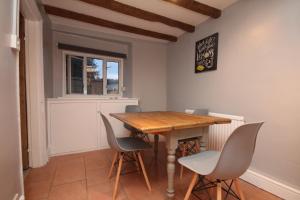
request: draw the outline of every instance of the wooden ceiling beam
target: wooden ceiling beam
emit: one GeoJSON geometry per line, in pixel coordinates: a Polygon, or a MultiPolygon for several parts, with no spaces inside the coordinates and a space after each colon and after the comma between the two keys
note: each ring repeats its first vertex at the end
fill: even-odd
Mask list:
{"type": "Polygon", "coordinates": [[[194,32],[196,28],[192,25],[185,23],[160,15],[147,11],[138,8],[113,0],[79,0],[81,1],[90,4],[105,8],[114,11],[131,16],[145,20],[153,22],[159,22],[169,26],[175,27],[183,30],[189,32],[194,32]]]}
{"type": "Polygon", "coordinates": [[[215,18],[219,18],[221,15],[221,10],[207,5],[196,1],[194,0],[163,0],[172,3],[185,8],[201,14],[209,16],[215,18]]]}
{"type": "Polygon", "coordinates": [[[70,19],[79,21],[96,25],[109,28],[127,32],[146,36],[159,39],[175,42],[177,41],[177,37],[170,35],[152,31],[147,30],[123,24],[110,21],[102,19],[96,17],[83,14],[59,8],[47,5],[44,5],[45,10],[47,14],[49,14],[53,15],[70,19]]]}

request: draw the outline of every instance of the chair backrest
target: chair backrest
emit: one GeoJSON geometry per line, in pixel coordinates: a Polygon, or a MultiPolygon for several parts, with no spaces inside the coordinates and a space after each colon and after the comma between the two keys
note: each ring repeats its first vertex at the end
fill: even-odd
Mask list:
{"type": "MultiPolygon", "coordinates": [[[[126,105],[125,110],[126,113],[138,112],[142,112],[142,110],[140,106],[138,105],[126,105]]],[[[130,131],[135,131],[137,130],[127,124],[124,124],[124,127],[130,131]]]]}
{"type": "Polygon", "coordinates": [[[125,111],[126,113],[133,112],[142,112],[142,110],[140,106],[138,105],[128,105],[125,107],[125,111]]]}
{"type": "Polygon", "coordinates": [[[191,114],[198,115],[208,115],[208,111],[209,113],[208,109],[194,109],[193,113],[191,114]]]}
{"type": "Polygon", "coordinates": [[[214,170],[210,175],[216,179],[224,180],[237,178],[241,176],[248,168],[252,160],[256,143],[257,135],[261,126],[262,126],[263,122],[255,123],[245,124],[235,129],[226,142],[223,148],[218,162],[214,170]]]}
{"type": "Polygon", "coordinates": [[[101,116],[105,126],[106,130],[108,144],[109,144],[111,148],[115,149],[117,151],[121,151],[120,147],[119,146],[113,130],[111,125],[107,118],[101,113],[101,116]]]}

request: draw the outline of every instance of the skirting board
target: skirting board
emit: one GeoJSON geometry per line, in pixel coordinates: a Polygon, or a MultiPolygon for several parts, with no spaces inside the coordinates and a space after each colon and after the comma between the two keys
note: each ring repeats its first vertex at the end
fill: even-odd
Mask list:
{"type": "Polygon", "coordinates": [[[111,147],[107,146],[102,146],[104,147],[89,148],[76,151],[72,151],[61,153],[52,153],[49,147],[48,150],[48,156],[51,157],[58,156],[69,155],[73,154],[82,153],[93,151],[107,149],[111,147]]]}
{"type": "Polygon", "coordinates": [[[258,187],[275,195],[281,198],[288,200],[299,200],[300,198],[300,190],[291,187],[281,183],[263,175],[252,170],[247,170],[247,172],[241,176],[241,180],[242,179],[258,187]]]}
{"type": "Polygon", "coordinates": [[[20,195],[16,194],[15,195],[13,198],[13,200],[25,200],[25,199],[24,195],[18,196],[20,195]]]}

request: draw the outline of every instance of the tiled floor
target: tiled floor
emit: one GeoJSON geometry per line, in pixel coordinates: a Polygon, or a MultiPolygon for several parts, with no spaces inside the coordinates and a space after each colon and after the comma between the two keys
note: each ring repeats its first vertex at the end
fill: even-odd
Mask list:
{"type": "MultiPolygon", "coordinates": [[[[29,173],[25,180],[25,186],[26,200],[104,200],[112,199],[112,195],[114,179],[109,180],[107,176],[113,153],[111,150],[103,150],[71,155],[51,158],[49,163],[45,166],[41,168],[32,169],[29,173]]],[[[158,162],[153,162],[153,151],[148,151],[143,154],[143,157],[152,188],[152,192],[148,192],[142,174],[134,173],[121,176],[117,200],[160,200],[165,199],[165,192],[167,184],[166,163],[166,152],[162,144],[160,146],[158,162]]],[[[262,190],[242,181],[242,188],[245,194],[246,200],[279,200],[280,198],[274,196],[262,190]]],[[[182,200],[191,179],[191,173],[185,170],[184,178],[180,181],[178,173],[176,173],[176,180],[175,184],[176,190],[175,200],[182,200]]],[[[200,194],[203,200],[208,199],[206,193],[200,194]]],[[[214,191],[211,191],[213,200],[214,191]]],[[[194,196],[191,200],[197,199],[194,196]]]]}

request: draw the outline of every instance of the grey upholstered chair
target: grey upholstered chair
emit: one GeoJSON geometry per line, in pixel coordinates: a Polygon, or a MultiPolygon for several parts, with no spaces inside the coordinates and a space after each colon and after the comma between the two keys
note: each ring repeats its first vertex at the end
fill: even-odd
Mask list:
{"type": "MultiPolygon", "coordinates": [[[[132,136],[135,137],[141,138],[142,139],[147,142],[151,142],[150,141],[148,134],[142,132],[127,124],[124,124],[124,127],[130,131],[132,136]]],[[[142,112],[142,110],[140,106],[138,105],[128,105],[125,107],[125,111],[126,113],[137,112],[142,112]]]]}
{"type": "MultiPolygon", "coordinates": [[[[195,153],[199,153],[201,148],[201,146],[199,143],[201,137],[191,137],[193,138],[189,138],[183,139],[178,141],[179,147],[181,154],[182,157],[188,155],[194,154],[195,153]]],[[[194,115],[208,115],[208,109],[194,109],[192,113],[194,115]]],[[[183,169],[184,169],[182,165],[181,164],[180,171],[180,179],[182,179],[183,175],[183,169]]]]}
{"type": "Polygon", "coordinates": [[[133,137],[125,137],[119,138],[115,137],[115,135],[111,125],[107,118],[101,113],[101,116],[105,126],[107,134],[107,140],[110,147],[116,151],[115,153],[109,173],[108,177],[110,178],[112,176],[112,172],[114,168],[115,163],[118,162],[118,166],[116,180],[113,193],[113,200],[117,199],[116,198],[119,180],[120,175],[122,167],[122,164],[125,156],[127,156],[127,158],[133,158],[133,160],[136,164],[138,171],[139,171],[141,167],[146,183],[148,190],[151,191],[151,188],[144,165],[141,155],[140,151],[151,148],[151,145],[150,145],[141,139],[133,137]]]}
{"type": "Polygon", "coordinates": [[[184,200],[188,200],[194,188],[200,189],[204,189],[212,187],[217,187],[217,200],[222,200],[222,189],[227,192],[226,196],[229,194],[239,199],[243,200],[245,199],[239,185],[238,179],[248,168],[252,159],[254,151],[258,132],[263,123],[255,123],[245,124],[235,129],[226,142],[221,152],[215,151],[207,151],[178,159],[179,163],[194,172],[194,175],[184,199],[184,200]],[[211,181],[204,185],[204,176],[209,176],[211,181]],[[231,188],[233,182],[237,190],[238,196],[231,188]],[[223,181],[227,188],[222,188],[221,184],[223,181]],[[230,185],[224,181],[231,180],[230,185]],[[196,184],[198,177],[199,176],[198,184],[196,184]]]}
{"type": "Polygon", "coordinates": [[[194,109],[193,113],[191,114],[198,115],[208,115],[208,111],[209,113],[208,109],[194,109]]]}
{"type": "Polygon", "coordinates": [[[126,105],[125,110],[125,112],[142,112],[142,110],[140,106],[138,105],[126,105]]]}

